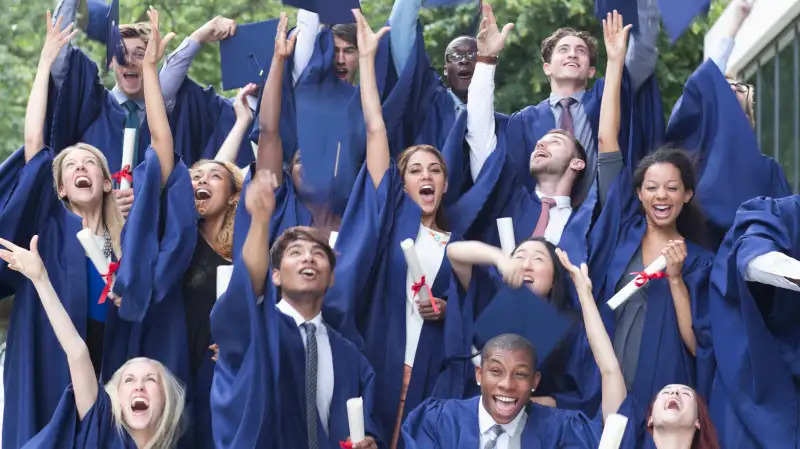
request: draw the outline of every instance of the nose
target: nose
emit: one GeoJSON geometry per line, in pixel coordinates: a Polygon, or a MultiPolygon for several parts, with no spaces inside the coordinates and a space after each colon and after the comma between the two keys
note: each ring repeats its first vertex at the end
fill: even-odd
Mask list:
{"type": "Polygon", "coordinates": [[[498,383],[498,387],[502,390],[508,391],[510,389],[512,381],[511,380],[510,375],[505,375],[504,374],[498,383]]]}
{"type": "Polygon", "coordinates": [[[668,196],[665,188],[658,188],[656,192],[656,198],[659,199],[666,199],[668,196]]]}
{"type": "Polygon", "coordinates": [[[336,63],[339,64],[344,64],[345,62],[345,56],[343,51],[337,50],[336,53],[336,63]]]}

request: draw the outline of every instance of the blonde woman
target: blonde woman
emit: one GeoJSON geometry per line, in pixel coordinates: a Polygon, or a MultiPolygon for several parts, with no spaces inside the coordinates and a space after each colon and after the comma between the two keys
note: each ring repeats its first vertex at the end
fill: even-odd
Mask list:
{"type": "Polygon", "coordinates": [[[39,236],[33,236],[29,251],[1,238],[0,243],[5,249],[0,250],[0,256],[10,269],[20,273],[30,280],[39,297],[43,308],[59,343],[66,354],[72,385],[68,386],[50,423],[24,447],[39,448],[111,448],[172,449],[179,437],[185,397],[183,388],[174,376],[158,361],[145,358],[131,359],[116,371],[104,387],[98,383],[88,347],[78,332],[51,283],[38,249],[39,236]],[[76,415],[81,424],[75,423],[76,415]]]}

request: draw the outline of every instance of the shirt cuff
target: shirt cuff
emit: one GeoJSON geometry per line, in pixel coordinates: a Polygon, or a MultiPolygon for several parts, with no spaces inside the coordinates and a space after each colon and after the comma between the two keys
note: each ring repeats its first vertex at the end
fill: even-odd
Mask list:
{"type": "Polygon", "coordinates": [[[778,287],[800,292],[800,286],[785,278],[796,279],[800,279],[800,261],[779,252],[771,252],[757,257],[752,260],[748,263],[744,277],[746,281],[757,282],[778,287]]]}

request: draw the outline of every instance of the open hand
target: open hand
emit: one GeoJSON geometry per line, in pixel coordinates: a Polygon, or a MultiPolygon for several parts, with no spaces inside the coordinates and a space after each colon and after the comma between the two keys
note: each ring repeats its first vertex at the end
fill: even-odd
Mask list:
{"type": "Polygon", "coordinates": [[[59,16],[53,25],[51,10],[48,10],[46,14],[46,23],[47,29],[46,38],[42,50],[40,58],[40,64],[46,64],[52,66],[60,51],[79,31],[74,29],[74,23],[71,23],[61,30],[63,16],[59,16]]]}
{"type": "Polygon", "coordinates": [[[556,253],[562,265],[569,273],[578,293],[581,294],[581,292],[588,295],[592,295],[592,284],[588,270],[588,266],[584,263],[582,263],[580,268],[577,267],[570,262],[568,254],[560,248],[556,248],[556,253]]]}
{"type": "Polygon", "coordinates": [[[603,20],[603,30],[606,49],[609,61],[620,61],[624,59],[626,55],[628,38],[632,24],[624,25],[623,18],[615,9],[612,13],[607,14],[607,18],[603,20]]]}
{"type": "Polygon", "coordinates": [[[251,181],[247,189],[245,200],[245,205],[247,210],[250,214],[254,223],[259,222],[263,224],[267,224],[271,221],[272,214],[275,208],[275,191],[278,187],[277,176],[269,170],[260,170],[251,181]]]}
{"type": "Polygon", "coordinates": [[[366,20],[358,9],[353,9],[352,11],[356,20],[358,29],[357,34],[357,45],[360,58],[369,57],[374,57],[377,51],[378,43],[381,38],[390,30],[390,27],[382,27],[377,33],[373,33],[369,25],[366,20]]]}
{"type": "Polygon", "coordinates": [[[162,39],[159,28],[159,14],[157,10],[151,6],[147,13],[150,19],[151,29],[151,33],[145,54],[145,63],[153,65],[157,65],[164,55],[166,47],[171,40],[175,37],[175,33],[169,33],[162,39]]]}
{"type": "Polygon", "coordinates": [[[257,85],[253,83],[249,83],[238,91],[233,104],[237,122],[245,122],[250,123],[253,119],[253,113],[247,100],[247,97],[256,93],[258,89],[257,85]]]}
{"type": "Polygon", "coordinates": [[[7,263],[9,268],[22,274],[33,282],[41,279],[46,276],[46,271],[38,251],[38,236],[34,236],[31,240],[30,245],[30,251],[18,246],[11,242],[4,239],[0,238],[0,244],[4,249],[0,249],[0,258],[7,263]]]}
{"type": "Polygon", "coordinates": [[[289,58],[292,55],[299,30],[293,33],[287,39],[288,27],[288,18],[285,12],[281,12],[280,20],[278,26],[275,42],[274,57],[279,57],[285,60],[289,58]]]}
{"type": "Polygon", "coordinates": [[[502,51],[509,33],[514,28],[514,24],[510,23],[505,25],[500,32],[491,5],[483,2],[482,7],[482,13],[483,17],[481,22],[477,39],[478,53],[481,55],[495,57],[502,51]]]}

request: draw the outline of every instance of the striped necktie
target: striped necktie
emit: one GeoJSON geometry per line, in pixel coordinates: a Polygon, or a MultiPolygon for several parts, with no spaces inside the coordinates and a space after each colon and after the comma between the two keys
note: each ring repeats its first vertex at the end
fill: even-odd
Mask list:
{"type": "Polygon", "coordinates": [[[488,438],[489,438],[485,445],[483,449],[495,449],[498,437],[504,432],[503,426],[496,424],[491,427],[487,433],[488,438]]]}
{"type": "Polygon", "coordinates": [[[308,449],[319,449],[318,442],[317,424],[318,420],[317,401],[317,373],[318,357],[316,333],[316,326],[308,322],[301,325],[307,336],[306,353],[306,378],[305,382],[306,402],[306,417],[308,436],[308,449]]]}

